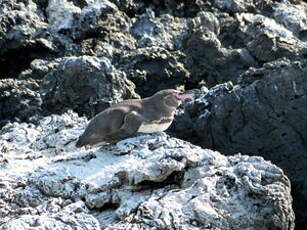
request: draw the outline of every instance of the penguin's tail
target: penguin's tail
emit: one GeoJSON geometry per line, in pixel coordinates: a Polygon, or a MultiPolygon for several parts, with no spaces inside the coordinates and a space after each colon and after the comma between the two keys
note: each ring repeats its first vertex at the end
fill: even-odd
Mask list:
{"type": "Polygon", "coordinates": [[[87,145],[94,145],[99,143],[103,141],[101,137],[95,134],[89,135],[86,133],[85,133],[81,135],[75,145],[79,148],[80,147],[87,145]]]}

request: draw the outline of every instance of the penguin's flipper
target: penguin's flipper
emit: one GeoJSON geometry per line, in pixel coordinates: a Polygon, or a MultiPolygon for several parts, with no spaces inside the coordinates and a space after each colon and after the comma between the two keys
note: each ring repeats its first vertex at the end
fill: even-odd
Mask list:
{"type": "Polygon", "coordinates": [[[119,130],[114,133],[111,134],[114,138],[119,139],[123,139],[133,135],[137,132],[143,121],[142,116],[135,111],[133,111],[125,115],[123,124],[122,125],[119,130]]]}

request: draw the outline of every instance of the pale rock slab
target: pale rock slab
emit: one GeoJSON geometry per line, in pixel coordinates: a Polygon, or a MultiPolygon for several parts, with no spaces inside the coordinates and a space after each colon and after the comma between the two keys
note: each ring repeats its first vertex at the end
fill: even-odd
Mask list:
{"type": "Polygon", "coordinates": [[[61,116],[55,115],[43,118],[37,125],[22,123],[9,123],[0,131],[0,148],[1,152],[0,175],[0,229],[63,229],[148,229],[281,229],[294,229],[294,216],[291,204],[290,185],[289,181],[281,169],[259,157],[252,157],[237,155],[226,157],[215,151],[204,149],[162,133],[134,137],[120,141],[115,145],[106,145],[94,148],[75,148],[75,141],[85,127],[86,119],[78,117],[75,113],[69,112],[61,116]]]}

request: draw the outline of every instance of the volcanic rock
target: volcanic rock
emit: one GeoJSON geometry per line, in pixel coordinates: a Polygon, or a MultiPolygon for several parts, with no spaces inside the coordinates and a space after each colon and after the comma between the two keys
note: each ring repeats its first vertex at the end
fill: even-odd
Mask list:
{"type": "Polygon", "coordinates": [[[100,58],[88,56],[82,56],[80,57],[68,57],[56,60],[59,64],[47,74],[43,78],[40,90],[43,102],[42,106],[46,112],[53,113],[61,113],[67,111],[67,109],[74,109],[81,114],[87,114],[88,116],[92,116],[100,111],[95,111],[95,109],[90,107],[105,101],[112,101],[117,102],[129,98],[138,97],[134,92],[134,85],[125,77],[125,73],[118,70],[113,67],[109,59],[102,57],[100,58]]]}
{"type": "Polygon", "coordinates": [[[0,128],[9,121],[21,121],[19,120],[28,121],[32,119],[30,118],[41,113],[41,107],[42,101],[39,93],[38,92],[39,87],[39,83],[32,79],[22,80],[6,79],[2,79],[0,82],[0,128]]]}
{"type": "Polygon", "coordinates": [[[159,90],[163,89],[179,87],[183,85],[189,80],[190,74],[185,68],[183,64],[183,56],[182,52],[178,51],[174,51],[172,52],[160,47],[154,47],[148,48],[140,48],[133,52],[130,52],[122,56],[122,61],[119,66],[121,66],[129,79],[136,85],[136,92],[143,97],[150,96],[157,92],[159,90]]]}
{"type": "Polygon", "coordinates": [[[196,99],[188,101],[183,106],[183,110],[179,111],[172,128],[172,134],[190,141],[203,147],[217,150],[226,154],[234,154],[238,152],[251,155],[259,155],[281,167],[289,177],[292,183],[295,210],[301,226],[306,223],[307,209],[303,204],[307,202],[307,183],[306,179],[307,175],[306,148],[307,136],[305,131],[307,126],[305,115],[307,111],[305,106],[307,91],[306,75],[307,76],[306,62],[290,62],[286,60],[281,60],[265,64],[263,68],[256,69],[252,68],[241,76],[240,85],[234,85],[230,83],[226,83],[214,87],[208,91],[204,89],[196,94],[196,99]]]}
{"type": "Polygon", "coordinates": [[[75,148],[75,141],[85,125],[86,119],[78,117],[75,113],[69,112],[61,116],[55,115],[43,118],[37,125],[23,123],[9,123],[0,132],[1,159],[0,164],[1,180],[0,200],[1,204],[0,221],[0,229],[24,229],[43,228],[72,229],[78,227],[84,229],[180,229],[241,229],[245,228],[258,229],[294,229],[294,215],[291,206],[290,183],[281,169],[259,157],[251,157],[239,154],[227,157],[217,152],[201,148],[184,141],[170,137],[164,133],[133,137],[119,142],[115,145],[107,145],[96,148],[75,148]]]}

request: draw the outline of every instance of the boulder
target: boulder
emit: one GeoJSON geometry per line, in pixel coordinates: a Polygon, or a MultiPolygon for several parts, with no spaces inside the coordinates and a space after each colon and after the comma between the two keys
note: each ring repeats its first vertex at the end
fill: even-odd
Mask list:
{"type": "Polygon", "coordinates": [[[132,19],[131,33],[137,40],[138,47],[143,47],[141,48],[156,46],[162,47],[169,50],[179,50],[182,46],[182,40],[186,32],[187,28],[186,19],[178,17],[175,17],[169,14],[162,14],[157,16],[155,12],[149,8],[148,8],[145,13],[132,19]]]}
{"type": "MultiPolygon", "coordinates": [[[[61,37],[69,44],[73,44],[74,48],[73,55],[79,55],[81,54],[103,56],[110,55],[106,57],[111,57],[119,52],[117,49],[123,50],[135,48],[135,41],[129,32],[131,25],[130,18],[123,12],[119,10],[115,4],[107,0],[83,1],[70,1],[50,0],[46,10],[48,17],[48,27],[51,32],[59,37],[61,37]]],[[[69,46],[65,45],[67,48],[67,54],[69,51],[69,46]]]]}
{"type": "Polygon", "coordinates": [[[270,18],[260,15],[247,13],[243,13],[238,16],[241,25],[239,28],[239,33],[245,44],[248,50],[255,59],[259,62],[268,62],[282,58],[286,58],[291,60],[295,60],[302,59],[307,53],[307,44],[294,35],[292,31],[270,18]]]}
{"type": "Polygon", "coordinates": [[[197,82],[200,85],[204,85],[211,87],[219,83],[222,83],[230,80],[237,82],[237,77],[251,66],[257,66],[258,64],[250,52],[246,47],[230,47],[224,44],[223,34],[220,35],[220,28],[227,22],[220,23],[215,14],[208,12],[200,12],[197,16],[189,21],[188,31],[183,40],[183,51],[185,55],[184,65],[191,74],[191,79],[192,85],[197,86],[197,82]]]}
{"type": "Polygon", "coordinates": [[[307,27],[306,23],[307,19],[307,16],[302,9],[306,9],[306,3],[303,7],[303,5],[298,5],[292,4],[289,2],[277,2],[272,6],[274,14],[274,19],[279,23],[283,25],[288,29],[293,32],[293,34],[301,40],[306,42],[307,37],[307,27]]]}
{"type": "Polygon", "coordinates": [[[135,42],[133,36],[129,35],[130,25],[130,19],[112,3],[108,1],[60,1],[56,0],[44,1],[31,0],[26,2],[14,0],[1,2],[0,13],[0,78],[16,78],[21,72],[29,69],[32,61],[36,59],[40,59],[53,60],[59,57],[72,56],[79,56],[83,54],[103,56],[113,50],[109,56],[120,52],[115,49],[122,49],[133,48],[135,42]],[[98,47],[91,47],[87,44],[92,40],[100,45],[98,47]]]}
{"type": "Polygon", "coordinates": [[[307,123],[305,118],[306,108],[307,82],[306,84],[307,62],[292,62],[285,60],[281,60],[265,64],[263,68],[251,68],[241,76],[240,85],[235,85],[228,83],[216,86],[209,90],[204,89],[198,92],[195,99],[186,102],[178,113],[172,128],[172,133],[178,137],[192,142],[206,148],[214,149],[226,154],[234,154],[238,152],[251,155],[259,155],[281,167],[292,182],[292,188],[294,200],[294,207],[298,221],[298,226],[306,226],[307,221],[306,217],[307,211],[305,204],[307,200],[307,175],[306,148],[307,136],[306,131],[307,123]]]}
{"type": "Polygon", "coordinates": [[[48,7],[46,8],[46,12],[47,16],[49,29],[53,32],[56,32],[65,33],[66,30],[72,30],[77,28],[78,26],[78,19],[80,18],[81,10],[78,6],[75,6],[73,2],[65,0],[59,1],[61,0],[50,0],[48,3],[48,7]]]}
{"type": "Polygon", "coordinates": [[[1,204],[0,221],[0,229],[69,229],[79,228],[86,229],[199,229],[294,229],[294,215],[291,205],[290,182],[281,169],[260,157],[237,154],[229,157],[223,156],[218,152],[201,148],[179,139],[173,138],[164,133],[138,136],[123,140],[114,145],[105,145],[93,148],[75,148],[75,141],[85,127],[86,120],[69,111],[61,116],[55,115],[43,118],[37,125],[25,123],[9,123],[0,132],[0,163],[1,181],[0,200],[1,204]]]}
{"type": "Polygon", "coordinates": [[[53,69],[44,76],[40,89],[43,102],[42,106],[45,113],[61,113],[69,109],[74,109],[81,114],[86,114],[89,116],[94,116],[98,111],[93,106],[110,101],[118,101],[129,98],[138,97],[134,92],[134,85],[126,78],[125,73],[114,68],[109,59],[102,57],[82,56],[80,57],[67,57],[56,60],[57,64],[55,64],[53,69]]]}
{"type": "Polygon", "coordinates": [[[183,60],[184,56],[182,52],[178,51],[168,51],[167,49],[156,46],[148,48],[140,48],[134,51],[128,52],[122,56],[120,64],[118,65],[122,70],[123,72],[127,73],[127,77],[136,85],[136,92],[143,97],[151,96],[158,91],[162,89],[173,88],[179,87],[185,84],[189,80],[190,74],[186,69],[183,64],[183,60]]]}
{"type": "MultiPolygon", "coordinates": [[[[204,81],[207,87],[211,87],[229,81],[238,83],[239,76],[252,67],[260,67],[265,63],[284,58],[291,60],[303,60],[307,53],[307,45],[303,34],[305,30],[306,24],[303,16],[292,17],[297,7],[292,5],[291,11],[283,22],[283,24],[280,18],[285,13],[286,7],[278,4],[271,6],[275,11],[275,18],[271,18],[263,12],[260,14],[240,12],[233,17],[226,13],[222,13],[200,12],[196,17],[191,19],[188,23],[188,31],[183,40],[183,51],[186,55],[185,62],[186,69],[191,72],[192,77],[191,81],[198,82],[204,81]]],[[[227,5],[225,1],[216,1],[215,4],[222,3],[226,6],[230,6],[231,4],[227,5]]]]}

